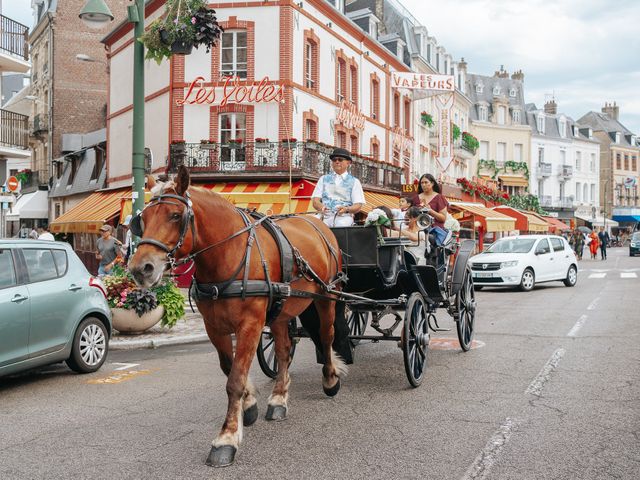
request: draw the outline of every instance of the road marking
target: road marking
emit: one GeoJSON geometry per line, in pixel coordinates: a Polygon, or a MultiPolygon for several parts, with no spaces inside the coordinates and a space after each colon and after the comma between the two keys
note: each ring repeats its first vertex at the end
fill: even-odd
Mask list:
{"type": "Polygon", "coordinates": [[[634,272],[621,272],[620,275],[621,278],[637,278],[637,274],[634,272]]]}
{"type": "Polygon", "coordinates": [[[608,273],[591,273],[588,278],[590,279],[595,278],[593,279],[605,278],[607,274],[608,273]]]}
{"type": "Polygon", "coordinates": [[[555,351],[539,373],[534,379],[525,391],[525,394],[530,394],[540,396],[545,383],[549,380],[551,373],[556,369],[559,362],[566,352],[561,348],[555,351]]]}
{"type": "Polygon", "coordinates": [[[582,315],[568,333],[567,336],[574,337],[576,336],[576,334],[582,327],[588,318],[587,315],[582,315]]]}
{"type": "Polygon", "coordinates": [[[87,381],[88,384],[116,384],[133,379],[135,377],[141,375],[147,375],[151,373],[151,370],[142,370],[138,371],[126,371],[115,373],[107,377],[100,378],[96,379],[92,379],[87,381]]]}
{"type": "MultiPolygon", "coordinates": [[[[431,337],[428,344],[429,349],[440,350],[458,350],[461,348],[458,338],[438,337],[431,337]]],[[[485,346],[484,342],[476,340],[472,340],[470,348],[475,349],[480,348],[485,346]]]]}
{"type": "Polygon", "coordinates": [[[513,430],[517,428],[517,423],[512,418],[507,418],[505,421],[493,435],[487,443],[485,447],[476,458],[461,480],[479,480],[485,478],[496,461],[497,457],[509,439],[513,430]]]}
{"type": "Polygon", "coordinates": [[[596,307],[598,303],[600,298],[598,296],[597,298],[593,300],[589,306],[588,305],[587,310],[595,310],[596,307]]]}
{"type": "Polygon", "coordinates": [[[141,364],[129,363],[120,363],[114,362],[113,365],[121,365],[121,367],[116,368],[113,370],[118,371],[130,369],[136,366],[138,366],[141,364]]]}

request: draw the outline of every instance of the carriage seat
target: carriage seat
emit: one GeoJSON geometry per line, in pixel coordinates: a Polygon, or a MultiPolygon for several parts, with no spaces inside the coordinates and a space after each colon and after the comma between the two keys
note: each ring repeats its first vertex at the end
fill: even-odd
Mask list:
{"type": "Polygon", "coordinates": [[[378,257],[379,267],[385,284],[390,285],[395,284],[402,262],[400,243],[396,242],[390,242],[397,239],[389,238],[390,244],[386,244],[388,239],[384,238],[385,244],[378,246],[378,257]]]}

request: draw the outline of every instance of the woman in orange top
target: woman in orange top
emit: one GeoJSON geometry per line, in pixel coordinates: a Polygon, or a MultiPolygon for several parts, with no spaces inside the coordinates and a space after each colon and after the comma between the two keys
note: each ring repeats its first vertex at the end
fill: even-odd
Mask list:
{"type": "Polygon", "coordinates": [[[599,240],[598,236],[595,231],[594,229],[589,235],[589,237],[591,240],[589,247],[591,253],[591,257],[592,259],[596,259],[599,246],[599,240]]]}

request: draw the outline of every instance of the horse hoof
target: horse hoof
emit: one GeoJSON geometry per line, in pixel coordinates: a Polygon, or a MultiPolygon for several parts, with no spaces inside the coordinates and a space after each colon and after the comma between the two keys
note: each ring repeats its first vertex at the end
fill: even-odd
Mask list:
{"type": "Polygon", "coordinates": [[[219,467],[225,467],[233,464],[235,455],[238,449],[230,445],[223,445],[218,447],[212,447],[209,455],[206,462],[206,466],[219,467]]]}
{"type": "Polygon", "coordinates": [[[258,417],[258,407],[257,403],[246,409],[243,413],[243,425],[248,426],[253,425],[256,421],[258,417]]]}
{"type": "Polygon", "coordinates": [[[285,420],[287,415],[287,411],[286,407],[279,405],[268,405],[267,411],[265,416],[266,420],[271,421],[281,421],[285,420]]]}
{"type": "Polygon", "coordinates": [[[341,385],[340,379],[338,379],[338,380],[334,386],[330,388],[325,388],[323,385],[323,388],[324,392],[327,396],[332,397],[336,395],[340,389],[341,385]]]}

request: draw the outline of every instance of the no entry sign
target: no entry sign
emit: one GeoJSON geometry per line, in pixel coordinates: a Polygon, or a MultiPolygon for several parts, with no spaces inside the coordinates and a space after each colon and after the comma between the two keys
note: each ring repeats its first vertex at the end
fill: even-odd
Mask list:
{"type": "Polygon", "coordinates": [[[9,191],[16,191],[19,187],[20,184],[18,179],[14,176],[10,176],[7,180],[7,187],[9,191]]]}

